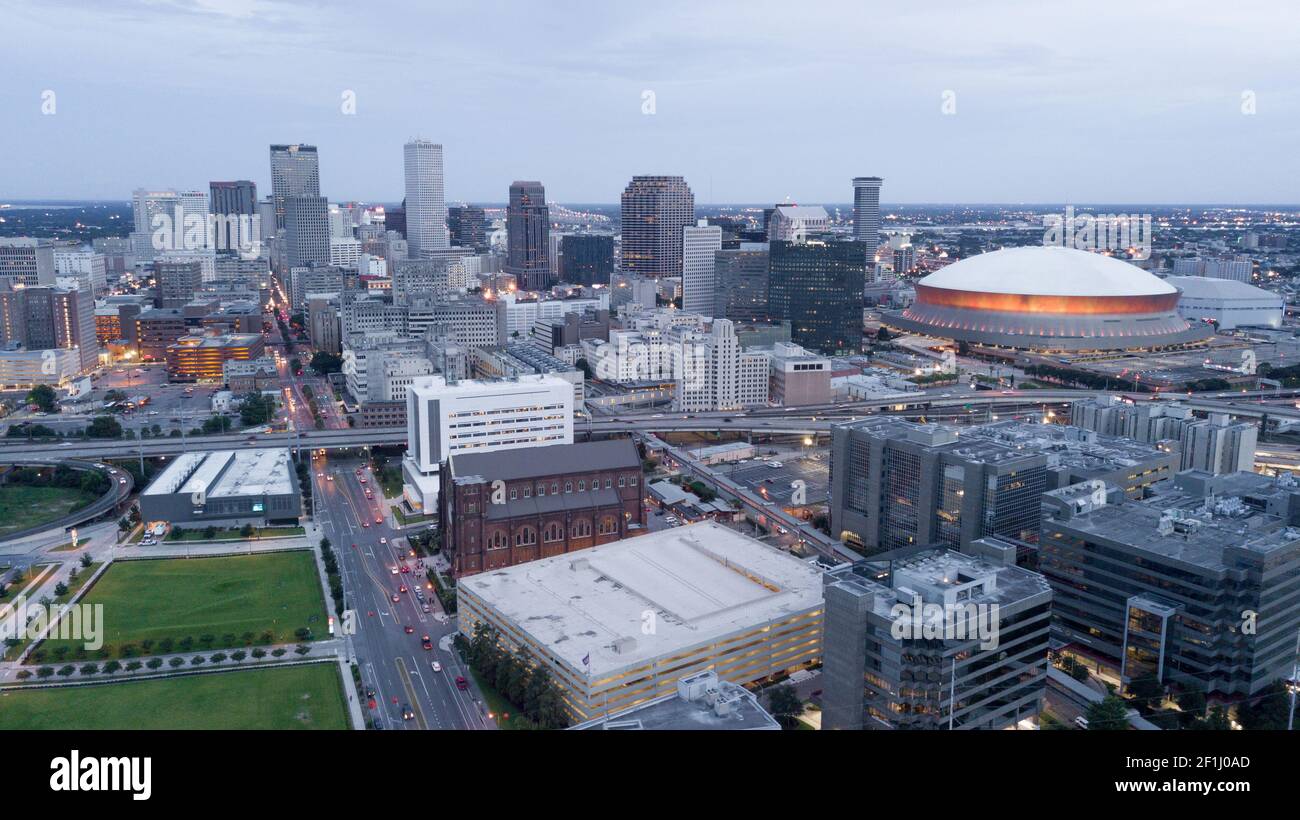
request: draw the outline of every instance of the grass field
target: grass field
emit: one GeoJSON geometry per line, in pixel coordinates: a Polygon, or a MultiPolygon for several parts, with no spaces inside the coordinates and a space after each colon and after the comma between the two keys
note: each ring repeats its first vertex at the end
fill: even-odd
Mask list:
{"type": "Polygon", "coordinates": [[[278,669],[256,669],[202,674],[176,678],[0,693],[0,730],[23,729],[349,729],[343,689],[336,663],[319,663],[278,669]]]}
{"type": "Polygon", "coordinates": [[[55,487],[37,487],[18,484],[0,485],[0,537],[49,521],[55,520],[94,501],[96,496],[78,489],[55,487]]]}
{"type": "MultiPolygon", "coordinates": [[[[296,629],[307,627],[319,638],[327,632],[324,600],[312,553],[305,550],[224,557],[122,561],[113,564],[80,601],[89,604],[103,604],[104,629],[104,657],[118,657],[120,646],[132,643],[140,654],[186,651],[181,640],[191,637],[194,651],[244,644],[246,632],[257,638],[269,630],[275,643],[294,642],[296,629]],[[177,645],[170,649],[158,643],[171,638],[177,645]],[[140,644],[147,639],[155,642],[148,651],[140,644]],[[212,642],[204,644],[203,636],[212,636],[212,642]],[[233,635],[235,644],[225,639],[233,635]]],[[[64,643],[76,657],[81,641],[47,641],[37,650],[49,658],[64,643]]]]}

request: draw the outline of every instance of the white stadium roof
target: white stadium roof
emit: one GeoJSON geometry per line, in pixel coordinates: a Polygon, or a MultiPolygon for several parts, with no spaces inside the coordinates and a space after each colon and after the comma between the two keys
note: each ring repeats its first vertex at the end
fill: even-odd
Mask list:
{"type": "Polygon", "coordinates": [[[1214,298],[1235,300],[1248,299],[1258,299],[1282,304],[1282,298],[1277,294],[1240,281],[1198,276],[1169,276],[1165,281],[1181,290],[1186,298],[1214,298]]]}
{"type": "Polygon", "coordinates": [[[1029,246],[1003,249],[963,259],[920,280],[919,285],[954,290],[987,293],[1090,297],[1103,296],[1141,296],[1175,293],[1173,286],[1128,262],[1096,253],[1056,246],[1029,246]]]}

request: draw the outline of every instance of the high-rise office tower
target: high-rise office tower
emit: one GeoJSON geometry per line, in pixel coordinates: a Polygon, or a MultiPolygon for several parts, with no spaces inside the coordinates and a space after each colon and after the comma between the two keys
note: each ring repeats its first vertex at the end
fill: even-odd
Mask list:
{"type": "Polygon", "coordinates": [[[55,246],[51,240],[26,237],[0,238],[0,286],[22,287],[40,285],[54,285],[56,278],[55,246]]]}
{"type": "Polygon", "coordinates": [[[443,152],[442,145],[421,139],[414,139],[404,145],[406,239],[410,258],[420,258],[424,253],[449,247],[447,232],[447,210],[444,197],[443,152]]]}
{"type": "Polygon", "coordinates": [[[1048,457],[1044,452],[962,433],[959,428],[879,417],[832,427],[830,521],[833,533],[866,554],[931,544],[964,551],[972,540],[995,535],[1032,543],[1038,539],[1040,495],[1047,489],[1048,457]]]}
{"type": "Polygon", "coordinates": [[[161,253],[203,250],[211,246],[208,193],[204,191],[188,191],[136,189],[133,193],[133,208],[134,230],[131,235],[133,248],[138,258],[151,260],[161,253]]]}
{"type": "Polygon", "coordinates": [[[565,235],[561,242],[561,256],[560,279],[566,283],[580,285],[609,284],[614,268],[614,249],[613,236],[592,234],[584,235],[565,235]]]}
{"type": "Polygon", "coordinates": [[[715,253],[715,278],[717,289],[715,300],[717,315],[738,321],[767,321],[770,315],[769,306],[769,247],[767,243],[741,243],[739,249],[724,249],[715,253]]]}
{"type": "Polygon", "coordinates": [[[79,373],[88,371],[96,367],[100,348],[95,329],[93,293],[75,288],[69,289],[38,285],[10,289],[0,282],[0,346],[16,343],[29,350],[76,350],[79,373]]]}
{"type": "Polygon", "coordinates": [[[716,306],[715,254],[722,249],[722,227],[707,224],[707,220],[699,220],[697,224],[683,227],[683,299],[682,308],[685,312],[697,314],[712,318],[718,314],[716,306]]]}
{"type": "Polygon", "coordinates": [[[694,197],[683,176],[635,176],[621,195],[621,269],[625,272],[651,277],[678,276],[682,275],[683,228],[695,222],[694,197]]]}
{"type": "Polygon", "coordinates": [[[290,196],[285,199],[285,253],[286,265],[290,268],[311,265],[328,265],[330,261],[330,243],[328,203],[325,198],[318,196],[290,196]]]}
{"type": "MultiPolygon", "coordinates": [[[[315,146],[300,144],[270,145],[270,153],[272,188],[272,198],[275,204],[276,230],[285,229],[286,198],[293,196],[319,197],[320,193],[318,154],[315,146]]],[[[272,228],[267,225],[266,232],[271,234],[272,228]]]]}
{"type": "Polygon", "coordinates": [[[487,249],[486,228],[486,218],[483,208],[472,206],[453,206],[448,209],[448,227],[452,245],[481,251],[487,249]]]}
{"type": "Polygon", "coordinates": [[[257,214],[257,196],[255,183],[248,180],[233,181],[210,181],[209,211],[214,218],[212,222],[213,234],[211,238],[213,247],[220,251],[252,249],[252,243],[261,239],[260,225],[255,225],[254,219],[257,214]]]}
{"type": "Polygon", "coordinates": [[[803,242],[770,242],[769,309],[772,319],[791,321],[791,341],[827,355],[856,353],[861,350],[862,334],[863,292],[867,262],[860,242],[835,241],[826,237],[812,237],[803,242]]]}
{"type": "Polygon", "coordinates": [[[864,245],[868,261],[873,260],[877,249],[880,226],[880,191],[883,180],[878,177],[858,177],[853,179],[854,197],[854,238],[864,245]]]}
{"type": "Polygon", "coordinates": [[[210,213],[216,215],[251,215],[256,213],[257,196],[255,182],[247,180],[210,182],[210,197],[209,201],[210,213]]]}
{"type": "Polygon", "coordinates": [[[507,259],[505,272],[514,276],[520,290],[541,290],[550,286],[552,279],[549,263],[549,213],[546,205],[544,187],[538,181],[515,181],[510,185],[507,218],[507,259]]]}

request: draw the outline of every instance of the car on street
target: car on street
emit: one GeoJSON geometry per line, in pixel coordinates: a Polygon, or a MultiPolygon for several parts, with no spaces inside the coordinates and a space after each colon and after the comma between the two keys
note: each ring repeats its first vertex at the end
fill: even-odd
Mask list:
{"type": "Polygon", "coordinates": [[[442,668],[441,664],[437,661],[431,661],[431,668],[433,672],[441,672],[442,668]]]}
{"type": "Polygon", "coordinates": [[[368,521],[361,521],[363,528],[369,528],[370,524],[368,521]]]}
{"type": "Polygon", "coordinates": [[[380,540],[380,544],[385,546],[388,542],[386,538],[387,537],[381,537],[380,540]]]}
{"type": "Polygon", "coordinates": [[[400,595],[396,594],[391,595],[391,602],[396,603],[400,602],[400,595]]]}
{"type": "Polygon", "coordinates": [[[413,626],[407,624],[404,628],[405,634],[413,634],[414,630],[413,626]]]}
{"type": "Polygon", "coordinates": [[[409,590],[407,586],[403,585],[399,587],[399,592],[403,594],[407,593],[409,590]]]}
{"type": "Polygon", "coordinates": [[[411,720],[415,718],[415,713],[409,704],[404,704],[402,708],[402,720],[411,720]]]}
{"type": "Polygon", "coordinates": [[[391,574],[399,574],[399,569],[395,566],[391,568],[391,574]]]}
{"type": "Polygon", "coordinates": [[[431,608],[428,604],[424,604],[422,607],[422,611],[425,613],[429,613],[431,612],[431,608]]]}
{"type": "Polygon", "coordinates": [[[383,522],[383,518],[381,517],[376,517],[375,522],[376,525],[381,525],[383,522]]]}
{"type": "Polygon", "coordinates": [[[468,689],[468,683],[464,676],[456,676],[455,683],[458,690],[464,691],[468,689]]]}
{"type": "Polygon", "coordinates": [[[424,650],[428,651],[434,649],[429,635],[423,635],[422,638],[422,645],[424,650]]]}

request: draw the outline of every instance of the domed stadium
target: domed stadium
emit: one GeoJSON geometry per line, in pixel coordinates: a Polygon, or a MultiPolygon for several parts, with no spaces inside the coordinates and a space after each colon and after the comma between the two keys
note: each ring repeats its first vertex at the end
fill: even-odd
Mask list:
{"type": "Polygon", "coordinates": [[[1033,246],[1002,249],[961,260],[918,281],[915,303],[906,310],[885,312],[883,323],[900,331],[982,345],[1046,351],[1070,351],[1150,349],[1199,343],[1213,335],[1213,327],[1181,318],[1178,312],[1179,289],[1125,261],[1095,253],[1057,246],[1033,246]]]}

